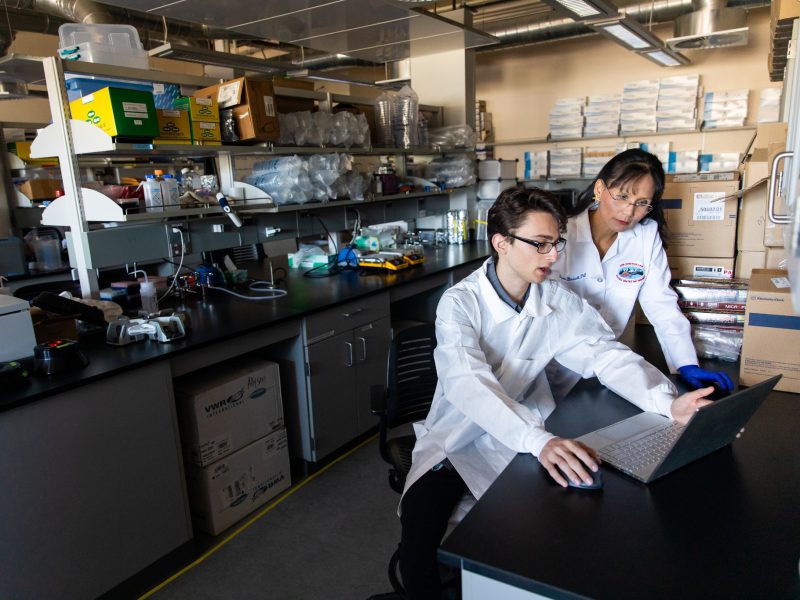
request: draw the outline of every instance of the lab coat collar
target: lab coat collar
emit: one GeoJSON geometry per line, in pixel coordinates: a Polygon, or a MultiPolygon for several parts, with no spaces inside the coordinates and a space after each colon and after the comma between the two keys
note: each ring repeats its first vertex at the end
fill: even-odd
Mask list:
{"type": "Polygon", "coordinates": [[[480,295],[487,307],[492,318],[495,323],[501,323],[518,316],[539,317],[549,314],[553,310],[542,300],[542,286],[550,284],[547,281],[541,284],[531,284],[528,297],[521,313],[518,313],[500,298],[486,275],[487,263],[492,259],[488,259],[482,265],[478,281],[480,295]]]}

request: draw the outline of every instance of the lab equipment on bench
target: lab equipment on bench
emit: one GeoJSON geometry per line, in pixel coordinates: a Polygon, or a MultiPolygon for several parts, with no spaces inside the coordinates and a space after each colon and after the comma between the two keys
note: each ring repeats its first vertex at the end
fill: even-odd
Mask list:
{"type": "Polygon", "coordinates": [[[36,342],[29,305],[27,301],[14,297],[0,294],[0,341],[0,361],[8,361],[31,356],[36,342]]]}
{"type": "Polygon", "coordinates": [[[387,252],[389,251],[369,254],[362,254],[358,260],[359,267],[383,269],[393,271],[401,270],[406,268],[410,265],[404,258],[402,252],[387,252]]]}
{"type": "Polygon", "coordinates": [[[121,317],[108,324],[106,336],[106,343],[113,345],[122,346],[148,338],[163,343],[179,339],[185,337],[185,317],[181,312],[166,316],[160,316],[149,318],[131,319],[127,317],[121,317]]]}
{"type": "Polygon", "coordinates": [[[34,374],[50,376],[66,372],[75,371],[85,367],[89,361],[79,349],[78,341],[67,339],[60,339],[39,344],[34,347],[34,374]]]}

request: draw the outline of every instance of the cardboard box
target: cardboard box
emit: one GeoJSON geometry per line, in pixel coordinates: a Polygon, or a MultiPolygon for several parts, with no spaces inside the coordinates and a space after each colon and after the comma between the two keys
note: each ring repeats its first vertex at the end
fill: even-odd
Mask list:
{"type": "Polygon", "coordinates": [[[21,193],[31,200],[46,200],[56,198],[56,192],[63,189],[63,184],[61,179],[41,178],[43,179],[30,179],[20,183],[17,187],[21,193]]]}
{"type": "Polygon", "coordinates": [[[193,143],[202,142],[216,142],[221,144],[221,132],[220,123],[216,122],[192,121],[191,126],[191,138],[193,143]]]}
{"type": "Polygon", "coordinates": [[[751,160],[755,162],[766,162],[768,159],[769,146],[777,143],[785,145],[788,133],[788,123],[777,122],[779,123],[765,123],[757,125],[756,135],[751,152],[751,160]]]}
{"type": "Polygon", "coordinates": [[[73,119],[84,120],[99,127],[110,136],[155,138],[159,135],[154,101],[151,93],[130,89],[107,87],[72,101],[70,107],[73,119]]]}
{"type": "Polygon", "coordinates": [[[736,222],[738,207],[738,199],[734,196],[739,190],[738,172],[732,180],[704,180],[695,178],[689,181],[677,181],[673,178],[668,178],[662,202],[670,237],[669,245],[667,251],[668,256],[733,258],[735,256],[736,222]]]}
{"type": "Polygon", "coordinates": [[[766,181],[744,192],[740,204],[737,227],[737,251],[757,252],[764,250],[764,235],[766,220],[768,185],[766,181]]]}
{"type": "Polygon", "coordinates": [[[734,262],[734,258],[696,257],[678,257],[668,256],[668,262],[672,275],[673,279],[704,277],[705,278],[719,278],[728,279],[733,277],[734,262]]]}
{"type": "Polygon", "coordinates": [[[175,109],[156,109],[156,116],[159,128],[158,139],[163,140],[191,140],[191,123],[188,111],[175,109]]]}
{"type": "Polygon", "coordinates": [[[770,248],[766,250],[765,264],[765,268],[770,269],[786,269],[786,265],[785,261],[787,257],[787,253],[785,248],[770,248]]]}
{"type": "Polygon", "coordinates": [[[180,139],[158,138],[154,138],[153,143],[155,145],[192,145],[192,141],[189,139],[180,139]]]}
{"type": "Polygon", "coordinates": [[[217,99],[219,110],[232,107],[238,134],[241,140],[256,140],[263,141],[278,140],[280,136],[277,114],[275,106],[272,83],[267,80],[242,77],[220,84],[201,89],[194,93],[196,97],[213,97],[217,99]]]}
{"type": "Polygon", "coordinates": [[[780,270],[757,269],[752,272],[748,294],[740,369],[740,384],[749,386],[779,374],[783,375],[775,390],[800,393],[800,316],[793,309],[787,271],[780,270]]]}
{"type": "Polygon", "coordinates": [[[269,361],[251,359],[226,362],[209,372],[193,373],[176,379],[175,387],[181,438],[186,461],[199,466],[205,466],[284,426],[278,365],[269,361]]]}
{"type": "Polygon", "coordinates": [[[220,122],[219,108],[216,97],[199,97],[191,96],[176,99],[173,103],[173,108],[189,111],[191,122],[201,121],[206,122],[220,122]]]}
{"type": "MultiPolygon", "coordinates": [[[[315,100],[308,98],[299,98],[291,96],[275,94],[276,112],[283,114],[302,111],[308,111],[312,112],[316,110],[315,100]]],[[[290,79],[274,77],[272,78],[273,89],[278,88],[289,88],[306,91],[314,91],[315,87],[313,82],[302,81],[294,79],[290,79]]]]}
{"type": "Polygon", "coordinates": [[[216,535],[246,516],[291,485],[290,466],[286,433],[286,429],[280,429],[254,442],[232,454],[206,467],[186,465],[186,479],[192,517],[194,525],[197,529],[216,535]]]}
{"type": "Polygon", "coordinates": [[[735,265],[735,277],[742,279],[749,279],[753,269],[763,269],[766,265],[766,251],[741,251],[737,253],[737,257],[735,265]]]}

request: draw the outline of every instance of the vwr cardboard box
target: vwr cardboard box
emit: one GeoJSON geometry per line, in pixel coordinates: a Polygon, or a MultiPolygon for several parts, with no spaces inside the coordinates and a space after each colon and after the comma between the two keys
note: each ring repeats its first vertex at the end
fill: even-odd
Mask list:
{"type": "Polygon", "coordinates": [[[211,534],[216,535],[247,515],[291,485],[290,466],[286,433],[285,429],[280,429],[252,443],[229,456],[206,467],[187,466],[186,472],[187,488],[193,522],[196,528],[211,534]]]}
{"type": "Polygon", "coordinates": [[[175,385],[181,438],[186,461],[199,466],[205,466],[284,426],[278,365],[269,361],[250,359],[245,361],[227,362],[209,372],[187,375],[178,379],[175,385]]]}
{"type": "Polygon", "coordinates": [[[757,269],[752,272],[748,293],[740,368],[740,384],[749,386],[779,374],[783,375],[775,390],[800,393],[800,317],[793,309],[787,271],[781,270],[757,269]]]}
{"type": "Polygon", "coordinates": [[[266,80],[243,77],[195,91],[195,97],[216,97],[220,111],[225,109],[232,108],[239,138],[244,141],[249,140],[257,140],[264,141],[277,140],[280,136],[277,113],[275,105],[272,83],[266,80]]]}
{"type": "Polygon", "coordinates": [[[678,181],[673,177],[668,178],[662,200],[666,220],[670,236],[667,256],[735,258],[736,224],[738,201],[736,195],[739,189],[738,174],[733,174],[731,180],[704,180],[678,181]]]}

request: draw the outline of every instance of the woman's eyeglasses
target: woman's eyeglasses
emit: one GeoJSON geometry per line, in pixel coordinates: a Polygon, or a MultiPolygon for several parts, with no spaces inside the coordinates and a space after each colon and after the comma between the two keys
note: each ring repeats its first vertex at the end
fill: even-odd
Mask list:
{"type": "Polygon", "coordinates": [[[567,240],[563,238],[559,238],[554,242],[540,242],[520,237],[509,233],[507,236],[514,239],[530,245],[536,248],[539,254],[549,254],[554,246],[558,252],[562,252],[566,246],[567,240]]]}
{"type": "Polygon", "coordinates": [[[628,194],[622,193],[616,196],[611,193],[608,187],[604,185],[604,189],[613,200],[619,205],[632,206],[635,211],[641,212],[646,214],[650,212],[653,208],[652,204],[647,200],[642,199],[634,202],[630,202],[628,194]]]}

